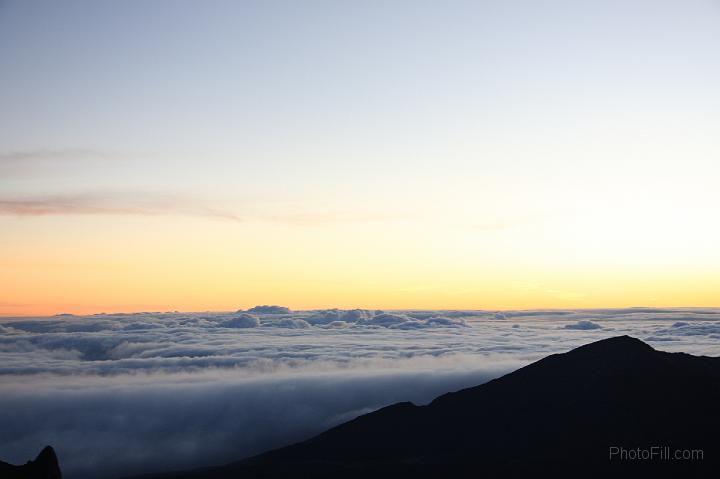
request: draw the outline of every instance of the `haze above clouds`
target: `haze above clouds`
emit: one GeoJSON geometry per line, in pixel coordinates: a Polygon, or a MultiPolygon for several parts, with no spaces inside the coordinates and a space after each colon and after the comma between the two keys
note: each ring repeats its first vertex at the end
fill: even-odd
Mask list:
{"type": "Polygon", "coordinates": [[[398,311],[332,310],[293,312],[268,307],[232,313],[149,313],[39,318],[7,318],[0,320],[0,437],[5,461],[24,462],[48,442],[56,446],[69,479],[193,467],[226,462],[299,440],[358,415],[395,402],[409,400],[422,404],[445,392],[479,384],[546,355],[606,337],[630,333],[659,349],[710,355],[720,355],[720,309],[666,309],[495,311],[398,311]]]}

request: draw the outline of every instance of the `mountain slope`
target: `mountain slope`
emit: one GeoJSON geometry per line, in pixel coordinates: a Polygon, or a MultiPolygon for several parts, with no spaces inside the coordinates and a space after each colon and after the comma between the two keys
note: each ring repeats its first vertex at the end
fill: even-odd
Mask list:
{"type": "Polygon", "coordinates": [[[28,461],[25,465],[17,466],[0,461],[0,478],[5,479],[62,479],[62,476],[54,449],[50,446],[46,446],[33,461],[28,461]]]}
{"type": "Polygon", "coordinates": [[[608,475],[627,477],[651,475],[655,477],[715,477],[720,447],[720,359],[657,351],[639,340],[625,336],[598,341],[563,354],[553,355],[483,385],[444,395],[424,407],[401,402],[335,427],[307,441],[221,467],[156,476],[165,478],[340,477],[399,477],[560,476],[604,477],[608,475]],[[656,455],[647,460],[620,460],[620,447],[630,456],[638,447],[656,455]],[[702,460],[671,460],[676,450],[702,450],[702,460]]]}

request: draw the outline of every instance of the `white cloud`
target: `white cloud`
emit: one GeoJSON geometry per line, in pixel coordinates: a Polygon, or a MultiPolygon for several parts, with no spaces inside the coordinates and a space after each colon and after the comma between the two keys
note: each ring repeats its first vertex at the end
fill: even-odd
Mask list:
{"type": "Polygon", "coordinates": [[[260,324],[258,318],[250,314],[244,313],[232,318],[224,320],[219,323],[219,326],[227,328],[251,328],[258,327],[260,324]]]}
{"type": "Polygon", "coordinates": [[[274,305],[260,305],[252,308],[247,311],[251,313],[266,314],[287,314],[291,313],[290,309],[286,307],[274,305]]]}
{"type": "Polygon", "coordinates": [[[549,354],[607,337],[629,333],[660,349],[710,355],[720,354],[720,310],[630,308],[621,310],[505,311],[500,314],[509,321],[498,321],[496,311],[408,311],[330,310],[283,313],[145,313],[0,320],[0,420],[4,459],[21,463],[47,443],[55,445],[70,477],[96,477],[105,472],[117,473],[188,467],[224,462],[303,438],[338,422],[398,400],[426,401],[443,392],[473,385],[549,354]]]}
{"type": "Polygon", "coordinates": [[[311,327],[310,323],[302,319],[284,318],[276,322],[275,325],[279,327],[285,328],[296,329],[306,329],[311,327]]]}

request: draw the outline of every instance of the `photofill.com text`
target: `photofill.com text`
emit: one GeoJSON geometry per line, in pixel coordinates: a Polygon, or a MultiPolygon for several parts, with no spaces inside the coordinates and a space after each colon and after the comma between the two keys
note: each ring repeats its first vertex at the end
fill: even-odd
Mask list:
{"type": "Polygon", "coordinates": [[[655,460],[663,461],[682,460],[695,461],[704,459],[704,450],[700,449],[679,449],[668,446],[656,446],[632,448],[627,448],[620,446],[609,446],[609,460],[614,461],[655,460]]]}

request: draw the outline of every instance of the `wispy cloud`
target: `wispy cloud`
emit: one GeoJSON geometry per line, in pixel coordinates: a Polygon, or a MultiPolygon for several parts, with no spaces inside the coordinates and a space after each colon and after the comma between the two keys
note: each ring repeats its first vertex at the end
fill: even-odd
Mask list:
{"type": "Polygon", "coordinates": [[[395,221],[409,218],[401,215],[330,211],[291,212],[283,214],[265,211],[261,208],[252,208],[241,216],[231,209],[214,206],[208,200],[183,194],[124,191],[125,192],[73,193],[11,197],[0,197],[0,216],[34,217],[82,215],[170,215],[203,217],[237,221],[254,221],[286,224],[309,227],[362,222],[395,221]]]}
{"type": "Polygon", "coordinates": [[[71,167],[78,167],[85,164],[115,157],[112,153],[92,149],[74,148],[61,148],[59,149],[31,149],[0,152],[0,173],[5,177],[16,176],[20,177],[42,175],[49,173],[54,173],[59,169],[65,169],[71,167]]]}
{"type": "Polygon", "coordinates": [[[401,221],[413,218],[410,214],[386,212],[374,212],[340,211],[335,210],[333,211],[313,211],[301,212],[295,211],[282,214],[278,213],[260,213],[256,215],[256,219],[268,222],[273,222],[290,224],[300,226],[321,226],[350,223],[366,223],[390,221],[401,221]]]}
{"type": "Polygon", "coordinates": [[[41,162],[62,161],[92,157],[105,156],[105,154],[96,150],[88,149],[75,149],[67,148],[65,149],[43,149],[17,150],[0,152],[0,162],[30,162],[37,161],[41,162]]]}
{"type": "Polygon", "coordinates": [[[93,215],[176,215],[206,217],[237,221],[242,219],[234,213],[213,207],[193,199],[175,195],[157,195],[133,192],[135,193],[115,193],[71,194],[21,198],[0,198],[0,215],[13,216],[93,215]]]}
{"type": "MultiPolygon", "coordinates": [[[[151,193],[132,191],[118,192],[72,192],[57,194],[38,194],[22,196],[17,195],[0,197],[0,215],[29,217],[79,215],[174,215],[204,217],[237,221],[241,218],[233,212],[212,206],[206,201],[182,195],[167,193],[151,193]]],[[[102,161],[117,159],[117,154],[92,149],[70,148],[60,149],[34,149],[0,152],[0,178],[10,178],[33,177],[66,172],[70,169],[98,166],[102,161]]]]}
{"type": "MultiPolygon", "coordinates": [[[[264,198],[258,203],[244,201],[241,217],[234,208],[216,207],[217,201],[206,198],[193,197],[184,193],[123,191],[97,192],[72,189],[59,193],[38,189],[32,192],[26,189],[21,193],[0,195],[0,216],[36,217],[82,215],[173,215],[203,217],[237,221],[251,221],[286,224],[303,227],[316,227],[350,223],[364,223],[405,220],[414,218],[418,214],[409,212],[338,210],[329,210],[322,208],[309,208],[303,204],[290,204],[278,210],[276,198],[264,198]]],[[[0,186],[4,180],[32,180],[38,178],[72,178],[80,171],[90,172],[101,169],[105,178],[109,166],[132,158],[121,153],[89,148],[40,148],[0,151],[0,186]]],[[[37,188],[43,188],[39,182],[37,188]]]]}

